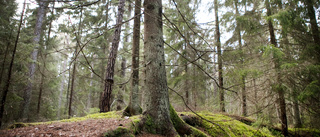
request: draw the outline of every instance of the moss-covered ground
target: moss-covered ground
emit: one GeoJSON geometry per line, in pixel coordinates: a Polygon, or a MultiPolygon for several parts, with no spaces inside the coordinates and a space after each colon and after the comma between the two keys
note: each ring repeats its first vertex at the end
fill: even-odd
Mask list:
{"type": "MultiPolygon", "coordinates": [[[[187,136],[196,137],[203,137],[207,136],[222,137],[250,137],[254,136],[261,137],[265,137],[282,136],[279,132],[266,127],[261,127],[259,128],[251,126],[247,123],[238,121],[233,117],[221,114],[216,114],[208,112],[199,112],[197,116],[190,112],[181,112],[177,114],[190,126],[193,133],[187,136]]],[[[17,128],[35,125],[46,124],[51,124],[59,122],[64,122],[68,123],[82,121],[92,119],[107,119],[111,118],[116,119],[123,119],[128,117],[122,117],[122,112],[118,111],[112,111],[112,112],[92,114],[88,115],[84,117],[76,117],[57,121],[53,121],[33,123],[16,123],[8,128],[17,128]]],[[[138,127],[141,115],[130,117],[131,122],[124,126],[119,127],[114,130],[106,132],[104,136],[112,137],[119,136],[134,136],[140,133],[138,127]]],[[[292,136],[320,137],[320,130],[315,129],[301,128],[298,129],[289,129],[291,137],[292,136]]],[[[179,124],[175,123],[175,127],[179,124]]]]}

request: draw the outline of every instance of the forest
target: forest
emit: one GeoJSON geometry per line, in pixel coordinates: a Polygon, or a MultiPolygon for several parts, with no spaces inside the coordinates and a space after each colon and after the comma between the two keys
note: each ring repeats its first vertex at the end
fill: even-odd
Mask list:
{"type": "MultiPolygon", "coordinates": [[[[131,127],[137,125],[139,129],[134,134],[146,132],[166,136],[250,136],[243,133],[239,133],[227,127],[228,121],[236,120],[250,125],[250,131],[255,132],[252,136],[274,136],[294,136],[292,132],[300,129],[306,132],[310,131],[319,133],[308,136],[320,136],[320,73],[320,1],[315,0],[152,0],[0,0],[0,98],[0,120],[1,134],[9,127],[17,123],[29,123],[55,121],[97,116],[117,118],[128,118],[133,121],[131,127]],[[208,129],[204,126],[212,124],[208,129]],[[197,129],[195,125],[202,127],[197,129]]],[[[122,128],[118,128],[125,133],[128,132],[122,128]]]]}

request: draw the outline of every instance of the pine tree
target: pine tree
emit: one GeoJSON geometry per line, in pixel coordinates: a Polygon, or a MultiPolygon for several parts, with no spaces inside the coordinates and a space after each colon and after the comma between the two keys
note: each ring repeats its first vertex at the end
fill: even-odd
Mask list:
{"type": "Polygon", "coordinates": [[[135,0],[134,17],[135,15],[134,22],[133,33],[132,52],[132,71],[131,90],[129,103],[127,107],[124,111],[124,115],[128,115],[130,116],[140,114],[142,113],[142,108],[140,107],[139,96],[139,56],[140,36],[140,31],[141,5],[141,0],[135,0]]]}
{"type": "Polygon", "coordinates": [[[29,78],[27,86],[25,91],[24,92],[24,97],[23,95],[24,100],[21,108],[22,112],[21,114],[21,118],[26,119],[28,119],[29,110],[31,99],[32,94],[32,90],[36,69],[36,65],[37,61],[38,51],[40,47],[40,43],[41,36],[40,38],[42,31],[42,27],[46,13],[46,7],[47,9],[49,2],[48,4],[47,0],[41,0],[39,1],[38,2],[39,6],[38,10],[36,23],[34,31],[34,35],[33,42],[34,46],[31,56],[32,61],[29,66],[29,78]]]}

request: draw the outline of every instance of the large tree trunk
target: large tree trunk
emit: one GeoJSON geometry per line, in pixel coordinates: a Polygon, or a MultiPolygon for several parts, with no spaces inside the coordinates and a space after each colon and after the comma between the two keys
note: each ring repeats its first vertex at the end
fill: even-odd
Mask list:
{"type": "MultiPolygon", "coordinates": [[[[45,76],[44,77],[44,72],[46,67],[46,63],[45,63],[47,55],[46,56],[46,52],[45,49],[42,49],[42,56],[44,53],[43,64],[45,66],[43,66],[41,74],[40,83],[39,94],[38,99],[37,112],[38,116],[40,112],[41,100],[43,92],[43,87],[45,76]]],[[[52,19],[50,19],[48,34],[47,40],[46,42],[47,47],[48,45],[49,40],[50,42],[50,37],[52,26],[52,19]]],[[[53,17],[54,11],[54,5],[55,5],[53,1],[52,11],[51,9],[51,14],[53,17]]]]}
{"type": "Polygon", "coordinates": [[[163,29],[162,18],[162,0],[145,0],[143,5],[145,10],[144,19],[145,23],[144,24],[144,46],[146,62],[146,80],[145,100],[145,105],[146,109],[143,116],[141,123],[143,123],[142,130],[150,132],[164,135],[169,136],[173,136],[177,135],[173,125],[170,119],[170,115],[169,110],[170,107],[168,91],[166,76],[165,64],[164,53],[164,45],[163,34],[162,27],[163,29]]]}
{"type": "MultiPolygon", "coordinates": [[[[40,110],[41,100],[43,91],[43,87],[44,79],[45,79],[44,72],[46,67],[46,63],[45,63],[47,55],[46,56],[46,52],[45,49],[41,49],[44,51],[42,51],[44,55],[43,62],[44,65],[42,69],[40,86],[38,99],[37,114],[39,114],[40,110]]],[[[48,34],[46,44],[47,47],[48,45],[48,44],[50,41],[50,36],[52,27],[52,23],[53,19],[50,19],[48,34]]],[[[51,11],[51,15],[54,16],[54,11],[55,3],[54,1],[52,7],[51,11]]]]}
{"type": "MultiPolygon", "coordinates": [[[[280,63],[279,58],[275,58],[274,62],[276,71],[276,83],[279,83],[275,85],[274,84],[274,89],[278,94],[278,98],[280,110],[280,117],[282,130],[282,134],[285,136],[288,136],[287,116],[286,111],[286,107],[284,93],[284,89],[282,85],[281,84],[281,80],[280,63]]],[[[274,28],[271,19],[269,19],[268,22],[269,31],[270,35],[271,43],[272,44],[275,46],[277,46],[274,30],[274,28]]],[[[267,10],[267,16],[271,16],[271,9],[270,5],[269,0],[268,0],[265,1],[267,10]]]]}
{"type": "Polygon", "coordinates": [[[132,72],[131,89],[130,98],[128,106],[125,111],[125,114],[130,116],[133,115],[141,114],[142,110],[140,106],[139,87],[139,56],[140,36],[140,22],[141,14],[140,16],[141,10],[141,0],[135,0],[135,4],[134,15],[135,16],[134,21],[133,35],[132,54],[132,72]]]}
{"type": "Polygon", "coordinates": [[[100,112],[107,112],[111,110],[110,105],[111,107],[111,100],[112,88],[114,81],[113,76],[114,78],[114,68],[117,55],[118,48],[120,39],[121,28],[122,24],[123,15],[125,3],[125,0],[119,0],[118,11],[118,15],[116,23],[117,23],[117,27],[115,28],[114,37],[112,43],[111,51],[108,58],[108,62],[106,72],[105,86],[104,91],[102,95],[101,103],[100,112]]]}
{"type": "Polygon", "coordinates": [[[219,20],[218,14],[218,10],[219,6],[218,5],[218,1],[216,0],[214,0],[214,4],[215,22],[215,38],[216,40],[215,45],[217,46],[218,54],[218,81],[219,85],[220,101],[220,110],[221,112],[225,112],[225,105],[224,96],[223,81],[223,77],[222,60],[221,46],[220,37],[219,20]]]}
{"type": "Polygon", "coordinates": [[[24,3],[21,15],[20,20],[18,31],[15,43],[12,55],[10,64],[9,66],[7,80],[5,84],[4,88],[2,92],[2,96],[0,104],[0,127],[1,127],[3,120],[3,116],[4,110],[7,94],[8,93],[11,82],[11,78],[12,70],[13,65],[16,51],[19,38],[24,14],[26,4],[26,0],[24,0],[24,3]]]}
{"type": "Polygon", "coordinates": [[[24,119],[28,119],[29,108],[31,100],[33,83],[34,81],[34,77],[36,69],[36,65],[38,53],[40,38],[42,30],[42,27],[48,4],[47,0],[39,0],[39,5],[36,22],[34,32],[34,36],[33,40],[34,48],[31,54],[31,59],[32,61],[29,66],[29,70],[28,83],[25,91],[24,92],[22,108],[21,118],[24,119]]]}

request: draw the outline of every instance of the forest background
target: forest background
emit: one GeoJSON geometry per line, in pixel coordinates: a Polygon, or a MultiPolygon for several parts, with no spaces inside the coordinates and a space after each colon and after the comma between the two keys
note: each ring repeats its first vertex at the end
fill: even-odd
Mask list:
{"type": "MultiPolygon", "coordinates": [[[[199,0],[172,0],[163,2],[163,16],[165,48],[166,68],[169,91],[170,102],[177,111],[202,110],[240,115],[255,119],[259,122],[277,126],[320,128],[320,39],[319,26],[320,2],[315,0],[306,0],[302,1],[294,0],[229,0],[208,2],[199,0]]],[[[27,0],[26,8],[17,8],[17,4],[24,1],[0,0],[0,25],[1,101],[1,121],[4,127],[16,121],[45,121],[82,116],[101,111],[101,98],[105,88],[106,70],[111,44],[116,25],[118,1],[114,0],[66,1],[39,1],[27,0]],[[38,16],[42,11],[43,19],[38,16]],[[37,27],[39,19],[42,23],[37,27]]],[[[134,15],[132,11],[136,5],[133,1],[127,0],[123,15],[122,32],[120,36],[120,44],[115,65],[110,110],[123,110],[129,103],[130,93],[133,88],[129,84],[133,79],[132,59],[133,23],[134,15]]],[[[143,39],[143,27],[141,27],[139,65],[139,98],[142,109],[144,106],[144,83],[149,80],[144,78],[144,69],[148,62],[144,62],[143,39]]],[[[145,22],[141,17],[141,25],[145,22]]]]}

